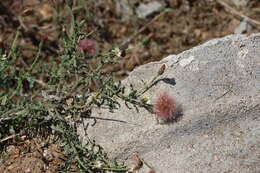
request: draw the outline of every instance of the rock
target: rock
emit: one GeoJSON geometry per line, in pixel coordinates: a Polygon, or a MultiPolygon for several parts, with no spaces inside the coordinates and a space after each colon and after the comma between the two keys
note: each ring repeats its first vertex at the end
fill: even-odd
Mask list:
{"type": "Polygon", "coordinates": [[[235,30],[234,33],[237,34],[242,34],[247,32],[251,30],[252,28],[252,27],[248,22],[246,19],[244,19],[235,30]]]}
{"type": "Polygon", "coordinates": [[[138,17],[141,18],[145,18],[155,12],[157,12],[161,10],[165,5],[161,2],[157,1],[152,1],[146,4],[142,3],[137,7],[136,12],[138,17]]]}
{"type": "MultiPolygon", "coordinates": [[[[114,113],[101,109],[94,109],[92,116],[102,118],[97,120],[96,124],[87,128],[88,136],[102,146],[111,158],[117,158],[129,163],[133,154],[137,152],[141,158],[154,168],[157,173],[186,172],[233,172],[254,173],[260,171],[260,57],[260,33],[248,37],[241,35],[233,35],[213,40],[177,55],[171,55],[158,62],[150,63],[136,68],[122,83],[128,87],[131,83],[136,89],[143,86],[142,80],[148,81],[155,76],[162,64],[166,64],[166,70],[157,83],[144,94],[153,102],[157,95],[164,91],[174,96],[178,103],[182,105],[183,111],[183,118],[176,123],[164,125],[156,123],[155,116],[144,109],[140,108],[138,113],[135,109],[128,109],[122,101],[120,109],[114,113]]],[[[93,119],[85,119],[83,124],[78,127],[80,135],[85,139],[83,127],[93,123],[93,119]]],[[[139,172],[147,173],[149,169],[144,166],[139,172]]]]}
{"type": "Polygon", "coordinates": [[[249,0],[232,0],[232,1],[236,6],[245,7],[246,7],[247,4],[249,0]]]}

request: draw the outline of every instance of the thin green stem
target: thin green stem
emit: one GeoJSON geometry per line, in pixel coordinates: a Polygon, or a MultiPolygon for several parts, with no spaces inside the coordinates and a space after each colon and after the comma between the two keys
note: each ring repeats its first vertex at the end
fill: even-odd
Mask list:
{"type": "Polygon", "coordinates": [[[105,167],[100,169],[105,170],[114,171],[118,172],[127,171],[130,169],[128,168],[107,168],[105,167]]]}
{"type": "Polygon", "coordinates": [[[153,85],[155,81],[158,77],[160,75],[156,75],[152,80],[148,82],[145,86],[138,91],[137,90],[136,96],[139,97],[143,94],[153,85]]]}
{"type": "Polygon", "coordinates": [[[41,41],[39,45],[39,48],[36,56],[29,70],[31,72],[35,66],[37,61],[38,61],[38,60],[40,56],[43,44],[43,41],[41,41]]]}
{"type": "MultiPolygon", "coordinates": [[[[8,55],[7,58],[8,60],[10,57],[16,49],[18,37],[19,37],[20,33],[19,29],[20,29],[19,27],[16,33],[15,37],[12,43],[11,50],[8,55]]],[[[13,61],[15,61],[14,59],[13,61]]]]}

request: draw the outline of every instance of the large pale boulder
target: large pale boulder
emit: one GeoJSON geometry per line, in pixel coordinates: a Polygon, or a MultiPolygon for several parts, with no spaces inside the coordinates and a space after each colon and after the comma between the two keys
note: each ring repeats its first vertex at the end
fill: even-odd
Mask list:
{"type": "MultiPolygon", "coordinates": [[[[158,62],[150,63],[137,68],[122,83],[127,86],[132,85],[137,88],[143,87],[143,81],[148,81],[155,76],[162,63],[168,67],[157,83],[144,94],[153,102],[160,93],[166,91],[169,95],[173,95],[183,108],[183,118],[178,122],[167,125],[156,124],[155,116],[144,109],[139,109],[139,113],[134,109],[129,109],[122,103],[120,109],[111,114],[108,110],[94,109],[92,116],[105,119],[97,119],[95,126],[88,126],[87,131],[88,135],[104,148],[112,158],[116,157],[128,163],[136,152],[159,173],[198,173],[202,172],[209,173],[255,173],[260,172],[260,33],[251,36],[235,35],[213,40],[177,55],[171,55],[158,62]]],[[[84,126],[92,123],[93,119],[85,119],[84,126]]],[[[81,124],[79,130],[83,139],[85,134],[81,124]]],[[[147,173],[149,169],[145,167],[139,171],[147,173]]]]}

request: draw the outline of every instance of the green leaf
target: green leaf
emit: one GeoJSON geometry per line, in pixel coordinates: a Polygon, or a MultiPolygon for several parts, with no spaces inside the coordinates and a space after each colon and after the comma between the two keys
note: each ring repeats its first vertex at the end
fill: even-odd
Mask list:
{"type": "Polygon", "coordinates": [[[7,95],[5,95],[1,98],[2,102],[1,100],[1,105],[4,105],[2,106],[6,105],[7,99],[7,95]]]}

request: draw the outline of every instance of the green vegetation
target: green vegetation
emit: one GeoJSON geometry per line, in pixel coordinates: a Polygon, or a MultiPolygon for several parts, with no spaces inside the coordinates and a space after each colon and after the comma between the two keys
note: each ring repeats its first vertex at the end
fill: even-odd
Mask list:
{"type": "Polygon", "coordinates": [[[112,111],[121,107],[118,100],[122,98],[128,106],[132,105],[136,108],[141,107],[145,107],[148,111],[152,111],[152,105],[148,104],[141,96],[153,83],[158,76],[162,74],[161,70],[158,74],[152,81],[139,90],[131,88],[129,93],[125,93],[125,89],[120,82],[115,82],[110,73],[103,74],[101,70],[105,65],[117,63],[113,60],[121,54],[120,50],[116,48],[104,53],[88,57],[89,58],[96,58],[100,60],[96,68],[92,68],[88,63],[83,53],[78,50],[79,41],[90,36],[80,32],[84,22],[75,23],[74,16],[71,9],[71,15],[72,19],[70,33],[63,32],[63,42],[59,57],[48,62],[44,62],[40,57],[47,38],[43,38],[39,44],[38,51],[30,65],[26,66],[17,66],[16,62],[19,58],[21,48],[16,42],[20,34],[19,28],[10,50],[0,47],[0,148],[3,152],[11,140],[19,140],[23,135],[27,138],[41,137],[47,143],[55,143],[60,146],[60,150],[65,156],[64,164],[60,166],[60,172],[69,172],[74,168],[83,172],[104,172],[108,171],[117,172],[125,172],[129,169],[125,166],[109,159],[101,147],[90,139],[84,145],[77,134],[77,123],[84,118],[91,118],[91,108],[95,106],[112,111]],[[93,83],[97,85],[94,93],[90,88],[93,83]]]}

